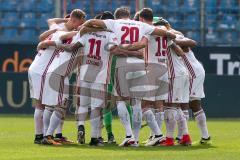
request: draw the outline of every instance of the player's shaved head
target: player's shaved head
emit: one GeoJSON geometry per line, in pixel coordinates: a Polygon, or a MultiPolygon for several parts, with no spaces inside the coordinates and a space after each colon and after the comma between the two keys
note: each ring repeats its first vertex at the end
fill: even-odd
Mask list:
{"type": "Polygon", "coordinates": [[[107,19],[114,19],[114,15],[109,11],[104,11],[102,14],[101,20],[102,18],[102,20],[107,19]]]}
{"type": "Polygon", "coordinates": [[[119,7],[121,8],[117,8],[114,13],[114,15],[115,19],[128,18],[130,18],[130,12],[129,8],[125,7],[119,7]]]}
{"type": "Polygon", "coordinates": [[[109,11],[105,11],[102,13],[98,14],[93,18],[95,19],[99,19],[103,20],[110,19],[114,19],[114,15],[109,11]]]}
{"type": "Polygon", "coordinates": [[[102,17],[102,13],[98,14],[93,18],[96,19],[100,19],[102,17]]]}
{"type": "Polygon", "coordinates": [[[151,8],[145,8],[141,9],[139,13],[139,17],[144,19],[145,20],[149,21],[153,21],[153,12],[151,8]]]}

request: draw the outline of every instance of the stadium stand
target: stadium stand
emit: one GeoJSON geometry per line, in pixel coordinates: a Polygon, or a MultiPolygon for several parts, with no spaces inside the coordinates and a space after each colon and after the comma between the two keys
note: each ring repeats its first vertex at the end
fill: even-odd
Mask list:
{"type": "MultiPolygon", "coordinates": [[[[225,45],[229,44],[233,46],[236,46],[240,44],[240,39],[238,38],[240,35],[240,0],[234,0],[178,0],[169,2],[168,0],[145,0],[145,6],[150,7],[154,10],[155,15],[165,17],[171,23],[174,28],[181,31],[188,36],[196,40],[203,45],[207,46],[220,45],[225,45]],[[204,5],[205,8],[201,8],[201,1],[204,5]],[[205,36],[201,39],[201,33],[205,36]],[[203,23],[203,27],[201,27],[201,23],[203,23]],[[203,9],[203,14],[201,14],[202,9],[203,9]]],[[[47,29],[46,19],[55,16],[55,1],[51,0],[0,0],[0,43],[37,43],[37,36],[43,31],[47,29]]],[[[95,14],[99,13],[106,10],[113,11],[120,6],[126,6],[131,8],[132,14],[134,14],[136,5],[135,0],[67,0],[67,13],[76,8],[80,8],[87,13],[87,18],[93,18],[95,14]]]]}

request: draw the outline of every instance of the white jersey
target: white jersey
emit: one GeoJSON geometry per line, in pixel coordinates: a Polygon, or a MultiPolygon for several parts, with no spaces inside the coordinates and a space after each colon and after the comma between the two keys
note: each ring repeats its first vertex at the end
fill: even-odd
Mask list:
{"type": "MultiPolygon", "coordinates": [[[[185,56],[183,56],[183,59],[186,66],[189,72],[189,74],[191,78],[195,78],[200,75],[205,75],[205,71],[202,65],[196,58],[194,55],[193,51],[189,48],[189,52],[185,53],[185,56]]],[[[177,35],[176,39],[184,39],[184,36],[181,35],[177,35]]]]}
{"type": "MultiPolygon", "coordinates": [[[[135,42],[139,42],[142,38],[144,35],[148,35],[152,33],[154,31],[155,27],[139,21],[136,21],[128,19],[121,19],[115,20],[107,19],[109,20],[104,20],[105,26],[106,24],[107,29],[113,31],[116,35],[121,44],[131,44],[135,42]]],[[[130,57],[128,58],[120,58],[116,60],[118,61],[117,62],[116,67],[125,66],[126,64],[121,62],[121,59],[124,61],[127,61],[127,63],[135,63],[139,61],[139,63],[142,63],[142,61],[135,57],[130,57]]]]}
{"type": "MultiPolygon", "coordinates": [[[[68,52],[64,50],[60,50],[57,55],[58,56],[55,56],[53,61],[50,66],[47,72],[47,73],[51,73],[53,72],[63,76],[68,76],[71,71],[72,71],[73,65],[74,62],[77,55],[78,51],[70,52],[68,52]]],[[[79,33],[76,34],[76,35],[69,39],[62,41],[59,39],[60,44],[73,44],[77,42],[79,35],[79,33]]],[[[66,34],[68,32],[60,31],[56,31],[62,34],[66,34]]]]}
{"type": "Polygon", "coordinates": [[[186,67],[182,57],[178,56],[170,47],[167,52],[167,56],[168,68],[168,74],[169,78],[173,78],[181,76],[188,76],[188,71],[186,67]]]}
{"type": "Polygon", "coordinates": [[[49,27],[49,29],[57,29],[61,30],[65,28],[65,23],[61,23],[57,24],[54,24],[49,27]]]}
{"type": "MultiPolygon", "coordinates": [[[[46,74],[49,67],[54,59],[54,58],[58,53],[60,51],[55,48],[57,47],[51,46],[43,50],[40,50],[37,55],[36,55],[34,60],[31,65],[30,64],[29,70],[35,73],[37,73],[41,75],[46,74]]],[[[58,41],[60,37],[63,33],[64,32],[55,32],[46,39],[53,41],[58,41]]]]}
{"type": "Polygon", "coordinates": [[[205,75],[205,71],[202,65],[196,58],[194,55],[193,51],[190,49],[189,48],[189,52],[187,52],[183,58],[186,65],[188,69],[189,73],[191,77],[191,78],[195,78],[201,75],[205,75]]]}
{"type": "Polygon", "coordinates": [[[109,48],[115,45],[119,45],[117,38],[115,34],[111,32],[102,31],[102,32],[89,33],[84,35],[77,40],[84,46],[83,49],[83,53],[84,55],[82,65],[80,69],[80,75],[79,80],[84,81],[95,83],[107,84],[108,82],[109,77],[110,73],[110,64],[111,66],[110,57],[110,53],[109,48]]]}
{"type": "Polygon", "coordinates": [[[145,36],[148,40],[148,44],[146,48],[145,57],[147,63],[153,63],[162,64],[166,64],[167,60],[167,39],[166,37],[162,37],[147,35],[149,36],[145,36]]]}

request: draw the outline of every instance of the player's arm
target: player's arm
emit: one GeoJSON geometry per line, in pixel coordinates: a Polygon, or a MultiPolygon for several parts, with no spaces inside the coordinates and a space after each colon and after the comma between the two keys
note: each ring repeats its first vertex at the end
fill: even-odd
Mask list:
{"type": "Polygon", "coordinates": [[[124,50],[135,51],[145,48],[148,44],[148,39],[144,36],[141,40],[141,41],[133,43],[134,44],[130,44],[125,46],[121,46],[121,48],[126,49],[124,50]]]}
{"type": "Polygon", "coordinates": [[[91,19],[87,21],[82,25],[86,27],[91,27],[104,28],[104,29],[107,28],[107,27],[104,22],[103,20],[95,19],[91,19]]]}
{"type": "Polygon", "coordinates": [[[68,52],[72,52],[78,50],[80,47],[84,47],[83,46],[80,42],[75,42],[77,43],[69,44],[59,44],[58,43],[57,48],[62,49],[68,52]]]}
{"type": "Polygon", "coordinates": [[[156,27],[152,33],[150,34],[152,35],[166,37],[170,39],[175,39],[176,37],[176,36],[172,31],[168,31],[166,28],[162,28],[156,27]]]}
{"type": "Polygon", "coordinates": [[[87,33],[93,32],[106,31],[108,31],[106,29],[97,27],[89,27],[83,26],[83,28],[82,26],[80,30],[79,33],[80,31],[80,36],[81,36],[87,33]]]}
{"type": "Polygon", "coordinates": [[[56,45],[55,41],[47,40],[40,42],[37,47],[37,51],[48,48],[50,46],[56,46],[56,45]]]}
{"type": "Polygon", "coordinates": [[[167,43],[168,47],[169,47],[179,56],[184,56],[185,54],[181,47],[176,44],[173,40],[168,41],[168,45],[167,43]]]}
{"type": "Polygon", "coordinates": [[[42,33],[39,37],[39,40],[40,42],[45,40],[48,36],[56,32],[58,30],[56,29],[52,29],[47,31],[46,31],[42,33]]]}
{"type": "Polygon", "coordinates": [[[69,32],[65,34],[60,37],[60,40],[66,40],[71,38],[79,32],[77,31],[71,31],[73,32],[69,32]]]}
{"type": "Polygon", "coordinates": [[[51,18],[53,19],[48,19],[47,22],[49,27],[54,24],[65,23],[70,19],[67,18],[51,18]]]}
{"type": "Polygon", "coordinates": [[[132,51],[123,49],[116,45],[114,47],[113,45],[110,49],[110,53],[114,55],[122,56],[126,56],[127,57],[132,56],[136,57],[143,58],[143,53],[139,51],[132,51]]]}
{"type": "Polygon", "coordinates": [[[176,38],[174,41],[175,43],[181,47],[193,47],[197,46],[197,42],[191,39],[184,37],[182,38],[176,38]]]}

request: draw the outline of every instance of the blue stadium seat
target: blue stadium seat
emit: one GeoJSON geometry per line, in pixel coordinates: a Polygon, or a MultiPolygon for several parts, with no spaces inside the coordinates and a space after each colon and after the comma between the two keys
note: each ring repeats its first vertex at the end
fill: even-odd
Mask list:
{"type": "Polygon", "coordinates": [[[198,42],[200,42],[200,32],[194,31],[188,31],[186,34],[186,36],[198,42]]]}
{"type": "Polygon", "coordinates": [[[106,10],[109,10],[109,3],[105,0],[94,0],[94,6],[93,4],[94,12],[95,13],[99,13],[106,10]]]}
{"type": "Polygon", "coordinates": [[[228,28],[235,29],[236,27],[236,25],[235,25],[237,22],[237,17],[234,16],[230,14],[224,14],[220,21],[219,22],[219,28],[222,29],[230,29],[228,28]]]}
{"type": "Polygon", "coordinates": [[[17,1],[15,0],[9,0],[11,1],[7,0],[5,0],[1,2],[0,9],[2,11],[14,11],[17,5],[17,1]]]}
{"type": "Polygon", "coordinates": [[[90,8],[90,4],[88,0],[84,0],[78,1],[79,0],[76,0],[72,1],[67,1],[67,7],[69,10],[69,12],[74,9],[77,9],[78,8],[86,12],[89,12],[90,8]]]}
{"type": "Polygon", "coordinates": [[[205,6],[206,10],[208,13],[212,13],[216,12],[217,8],[217,0],[205,0],[204,3],[205,1],[205,6]]]}
{"type": "Polygon", "coordinates": [[[11,41],[16,40],[16,38],[18,35],[17,29],[4,29],[3,34],[5,41],[11,41]]]}
{"type": "Polygon", "coordinates": [[[186,13],[187,12],[194,12],[198,10],[199,10],[200,5],[199,2],[201,1],[197,0],[184,0],[183,6],[182,7],[182,11],[186,13]]]}
{"type": "Polygon", "coordinates": [[[23,11],[28,12],[35,11],[36,6],[35,1],[36,0],[21,0],[21,3],[18,3],[17,10],[18,11],[23,11]]]}
{"type": "Polygon", "coordinates": [[[50,0],[41,0],[43,1],[39,1],[41,2],[36,4],[37,6],[36,7],[36,11],[41,12],[51,12],[54,8],[54,1],[50,0]]]}
{"type": "Polygon", "coordinates": [[[187,15],[185,18],[185,22],[184,25],[186,28],[187,29],[200,29],[200,19],[199,15],[189,14],[191,15],[187,15]]]}
{"type": "Polygon", "coordinates": [[[111,0],[111,5],[108,7],[110,7],[109,10],[113,11],[117,8],[121,6],[125,6],[129,7],[129,8],[132,13],[135,12],[135,2],[137,1],[132,0],[134,1],[124,0],[111,0]]]}
{"type": "Polygon", "coordinates": [[[19,19],[15,19],[12,18],[8,19],[2,19],[0,25],[3,27],[19,27],[20,21],[19,19]]]}
{"type": "Polygon", "coordinates": [[[238,36],[237,32],[229,31],[224,31],[226,32],[222,32],[221,40],[222,39],[223,40],[222,43],[232,43],[237,42],[238,38],[238,36]]]}
{"type": "Polygon", "coordinates": [[[27,43],[36,43],[37,41],[38,35],[36,34],[36,30],[34,29],[25,29],[21,32],[20,37],[21,41],[27,43]]]}
{"type": "Polygon", "coordinates": [[[38,19],[37,22],[37,26],[41,28],[48,27],[47,23],[47,19],[46,18],[42,18],[42,17],[38,19]]]}
{"type": "Polygon", "coordinates": [[[18,13],[16,12],[4,12],[4,18],[8,19],[8,18],[12,19],[10,18],[14,19],[18,18],[18,13]]]}
{"type": "Polygon", "coordinates": [[[160,2],[162,1],[156,0],[147,0],[147,4],[146,2],[147,7],[149,7],[153,9],[155,13],[156,12],[157,12],[163,8],[167,8],[166,7],[165,5],[160,2]]]}
{"type": "Polygon", "coordinates": [[[173,28],[180,29],[183,27],[183,23],[181,21],[181,17],[177,15],[172,15],[174,16],[170,16],[166,18],[169,22],[173,28]]]}

